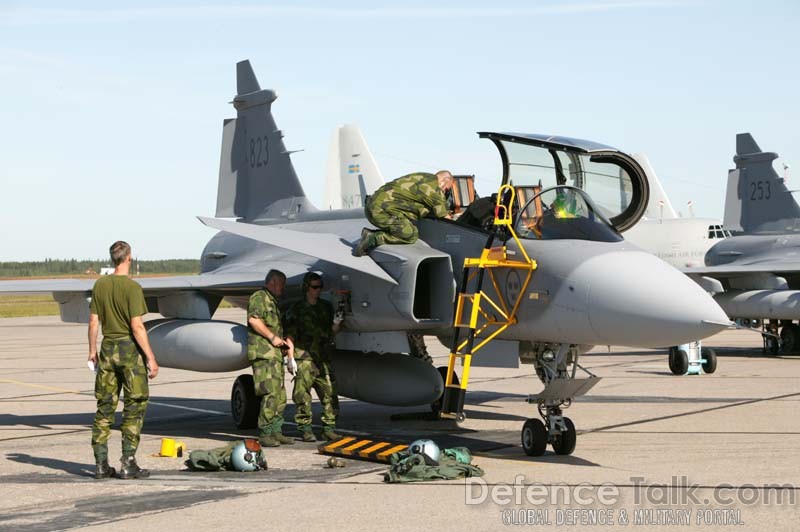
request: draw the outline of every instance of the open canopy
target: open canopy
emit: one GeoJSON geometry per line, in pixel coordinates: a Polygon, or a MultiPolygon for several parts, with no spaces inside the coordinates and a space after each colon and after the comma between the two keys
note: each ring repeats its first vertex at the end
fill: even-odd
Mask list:
{"type": "Polygon", "coordinates": [[[591,197],[594,203],[608,218],[615,230],[622,232],[633,226],[644,214],[649,197],[649,187],[644,171],[632,157],[612,147],[586,140],[537,134],[485,132],[478,132],[480,137],[492,140],[500,152],[503,165],[503,184],[512,184],[516,187],[531,187],[540,185],[544,188],[567,185],[583,190],[591,197]]]}

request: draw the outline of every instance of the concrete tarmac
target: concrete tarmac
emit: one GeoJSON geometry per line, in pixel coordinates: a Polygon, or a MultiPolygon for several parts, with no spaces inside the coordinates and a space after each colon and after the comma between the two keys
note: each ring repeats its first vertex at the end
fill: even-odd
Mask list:
{"type": "MultiPolygon", "coordinates": [[[[163,368],[151,385],[151,397],[138,456],[141,466],[151,469],[152,477],[145,481],[94,480],[90,429],[95,408],[92,373],[86,368],[86,328],[49,317],[0,319],[0,530],[63,530],[77,528],[120,531],[261,529],[286,530],[514,530],[698,529],[707,530],[797,530],[800,526],[800,415],[800,357],[762,355],[759,335],[731,330],[710,339],[704,345],[719,347],[718,370],[712,375],[675,377],[668,371],[665,351],[601,347],[582,358],[584,365],[603,380],[566,412],[578,428],[577,448],[572,456],[526,457],[519,444],[523,421],[538,414],[524,399],[542,388],[530,365],[515,369],[473,368],[466,409],[467,420],[459,426],[430,419],[427,408],[389,408],[343,399],[340,426],[345,434],[379,436],[403,442],[426,436],[445,446],[466,445],[486,474],[482,479],[393,485],[383,483],[384,465],[348,459],[345,468],[327,469],[314,444],[300,443],[267,450],[270,471],[254,473],[199,473],[186,471],[181,458],[157,458],[162,437],[180,439],[191,449],[209,449],[255,433],[235,429],[229,415],[230,388],[237,374],[206,374],[163,368]]],[[[427,343],[437,365],[446,365],[447,351],[431,338],[427,343]]],[[[110,443],[111,457],[119,456],[120,436],[116,425],[110,443]]],[[[228,308],[216,317],[242,321],[244,312],[228,308]]],[[[285,418],[291,422],[294,409],[290,402],[285,418]]]]}

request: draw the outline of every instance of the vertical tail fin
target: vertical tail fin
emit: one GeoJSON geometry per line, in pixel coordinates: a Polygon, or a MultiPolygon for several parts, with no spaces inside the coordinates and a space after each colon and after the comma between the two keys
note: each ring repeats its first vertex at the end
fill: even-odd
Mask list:
{"type": "Polygon", "coordinates": [[[224,120],[216,213],[216,217],[239,217],[249,221],[274,218],[292,218],[302,211],[315,210],[306,197],[282,139],[282,133],[277,127],[271,112],[271,106],[278,96],[274,91],[261,88],[248,60],[237,63],[237,94],[232,103],[237,110],[237,118],[224,120]]]}
{"type": "Polygon", "coordinates": [[[325,208],[336,209],[360,208],[363,204],[363,199],[359,184],[359,177],[362,179],[367,193],[371,194],[384,183],[384,179],[374,159],[358,126],[354,125],[345,125],[335,129],[331,142],[326,176],[325,203],[325,208]]]}
{"type": "Polygon", "coordinates": [[[732,231],[756,234],[762,234],[800,231],[800,208],[783,180],[775,171],[771,162],[778,158],[778,154],[771,152],[762,152],[750,133],[737,134],[736,141],[735,169],[729,171],[724,220],[724,227],[732,231]]]}
{"type": "Polygon", "coordinates": [[[645,212],[645,216],[650,219],[656,220],[674,218],[678,218],[674,209],[646,155],[642,154],[632,154],[632,157],[638,162],[645,172],[647,178],[650,185],[650,194],[648,204],[645,212]]]}

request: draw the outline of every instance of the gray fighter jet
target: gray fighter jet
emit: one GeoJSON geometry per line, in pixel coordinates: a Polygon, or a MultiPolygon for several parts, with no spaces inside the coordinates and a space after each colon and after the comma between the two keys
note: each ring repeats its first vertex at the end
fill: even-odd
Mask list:
{"type": "MultiPolygon", "coordinates": [[[[434,335],[450,345],[461,332],[481,344],[489,334],[483,326],[501,316],[509,322],[500,335],[475,354],[471,366],[532,364],[546,389],[531,397],[545,420],[529,419],[523,429],[523,446],[528,454],[542,454],[548,442],[562,455],[574,451],[576,428],[560,410],[597,382],[596,378],[577,379],[578,357],[593,345],[670,346],[716,334],[731,323],[719,307],[698,285],[667,264],[627,242],[619,234],[641,218],[648,201],[648,183],[637,161],[614,148],[588,141],[540,135],[481,132],[499,148],[504,183],[514,182],[516,190],[501,193],[488,211],[499,205],[513,225],[498,228],[485,213],[486,199],[474,201],[458,221],[425,219],[419,222],[420,240],[412,245],[382,245],[363,258],[351,255],[366,221],[362,209],[318,211],[306,197],[270,110],[277,94],[261,88],[248,61],[237,63],[237,94],[232,101],[238,117],[224,122],[216,218],[200,218],[203,223],[220,231],[203,249],[201,275],[140,280],[150,309],[165,318],[148,322],[150,340],[160,366],[204,371],[232,371],[246,368],[246,329],[243,325],[211,319],[223,297],[245,308],[249,294],[262,286],[265,272],[274,267],[288,274],[288,300],[300,297],[300,280],[308,270],[321,271],[338,307],[346,313],[345,331],[339,334],[333,360],[341,395],[387,405],[439,404],[444,413],[463,419],[463,402],[469,363],[464,364],[461,386],[443,382],[440,369],[409,355],[408,333],[434,335]],[[454,327],[455,302],[477,294],[500,303],[477,309],[478,335],[454,327]],[[484,255],[497,266],[484,284],[465,276],[464,260],[484,255]],[[532,281],[526,285],[521,269],[501,265],[531,257],[532,281]],[[603,198],[603,214],[595,207],[590,194],[603,198]],[[440,404],[445,386],[451,394],[440,404]]],[[[65,321],[86,322],[92,281],[83,280],[0,282],[1,292],[53,292],[65,321]]],[[[239,427],[253,425],[258,405],[250,375],[241,375],[233,385],[232,415],[239,427]]]]}
{"type": "Polygon", "coordinates": [[[800,208],[784,180],[777,173],[771,164],[779,154],[762,151],[749,133],[743,133],[736,136],[735,168],[729,171],[723,228],[733,231],[735,236],[722,240],[709,249],[705,257],[705,267],[684,270],[715,295],[715,299],[730,317],[747,321],[763,321],[765,348],[771,353],[800,351],[800,326],[795,323],[800,317],[800,208]],[[780,326],[780,340],[777,335],[780,326]]]}

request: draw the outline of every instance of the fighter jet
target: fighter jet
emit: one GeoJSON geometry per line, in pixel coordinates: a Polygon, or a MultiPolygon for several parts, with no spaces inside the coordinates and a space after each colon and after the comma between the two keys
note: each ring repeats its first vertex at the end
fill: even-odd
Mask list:
{"type": "MultiPolygon", "coordinates": [[[[708,218],[684,217],[678,215],[664,190],[656,173],[645,154],[632,154],[633,159],[641,166],[647,178],[650,193],[647,207],[644,214],[636,224],[625,232],[625,239],[679,269],[703,266],[706,252],[721,239],[731,236],[730,232],[722,229],[722,221],[708,218]]],[[[702,368],[705,374],[716,371],[717,361],[716,351],[693,343],[691,346],[670,346],[669,351],[669,369],[678,376],[702,368]]],[[[331,153],[338,149],[338,160],[347,160],[351,153],[346,146],[354,142],[362,142],[358,151],[361,156],[368,155],[371,162],[360,175],[362,179],[371,181],[373,189],[384,181],[356,125],[347,130],[337,129],[331,147],[331,153]]],[[[454,196],[456,207],[471,203],[470,194],[474,195],[474,175],[457,175],[454,196]]],[[[327,177],[329,188],[337,190],[335,182],[332,186],[330,181],[339,182],[343,191],[354,178],[343,171],[341,173],[329,172],[327,177]]]]}
{"type": "Polygon", "coordinates": [[[705,267],[689,268],[684,270],[710,291],[729,317],[746,321],[763,320],[765,347],[771,353],[800,351],[800,327],[796,322],[800,317],[800,207],[783,180],[771,165],[779,154],[762,151],[749,133],[743,133],[736,136],[735,168],[729,171],[723,227],[736,235],[716,243],[705,255],[705,267]],[[779,340],[777,335],[780,326],[779,340]]]}
{"type": "MultiPolygon", "coordinates": [[[[486,347],[475,353],[473,366],[531,362],[546,389],[530,398],[545,419],[528,419],[522,430],[523,449],[530,455],[542,454],[549,442],[558,453],[569,454],[575,449],[575,427],[561,410],[596,382],[596,378],[576,379],[579,356],[593,345],[667,346],[713,335],[730,325],[724,313],[698,285],[662,261],[626,242],[619,233],[634,225],[646,208],[649,190],[645,174],[636,160],[614,148],[590,141],[533,134],[480,132],[499,149],[504,184],[514,183],[516,188],[499,189],[496,209],[505,213],[495,218],[514,222],[498,228],[493,223],[424,219],[419,222],[420,240],[411,245],[383,245],[362,258],[351,255],[366,222],[363,209],[317,210],[306,197],[271,111],[277,93],[261,88],[248,61],[237,63],[236,119],[224,120],[216,216],[199,220],[219,231],[202,250],[200,275],[140,280],[150,310],[165,317],[147,323],[151,344],[161,366],[202,371],[232,371],[247,368],[245,325],[211,319],[223,297],[244,308],[251,293],[263,285],[264,274],[271,268],[281,269],[288,277],[288,300],[300,297],[300,279],[309,270],[321,272],[338,308],[346,312],[346,330],[337,336],[333,362],[341,395],[374,403],[403,406],[429,404],[441,399],[445,387],[455,399],[441,406],[443,413],[461,414],[469,367],[464,364],[460,390],[450,377],[444,384],[438,368],[408,355],[407,333],[433,335],[450,344],[463,328],[453,326],[466,296],[474,303],[472,315],[480,322],[477,334],[469,334],[478,346],[489,340],[483,325],[504,318],[507,323],[486,347]],[[465,274],[465,261],[483,257],[493,266],[491,281],[481,284],[465,274]],[[596,208],[590,195],[598,193],[613,210],[608,218],[596,208]],[[528,285],[517,263],[522,263],[532,277],[528,285]],[[495,299],[494,307],[481,307],[477,300],[495,299]]],[[[82,280],[0,282],[0,292],[51,292],[59,303],[63,321],[86,322],[92,281],[82,280]]],[[[251,375],[240,375],[232,387],[231,410],[239,427],[253,425],[258,406],[251,375]]]]}

